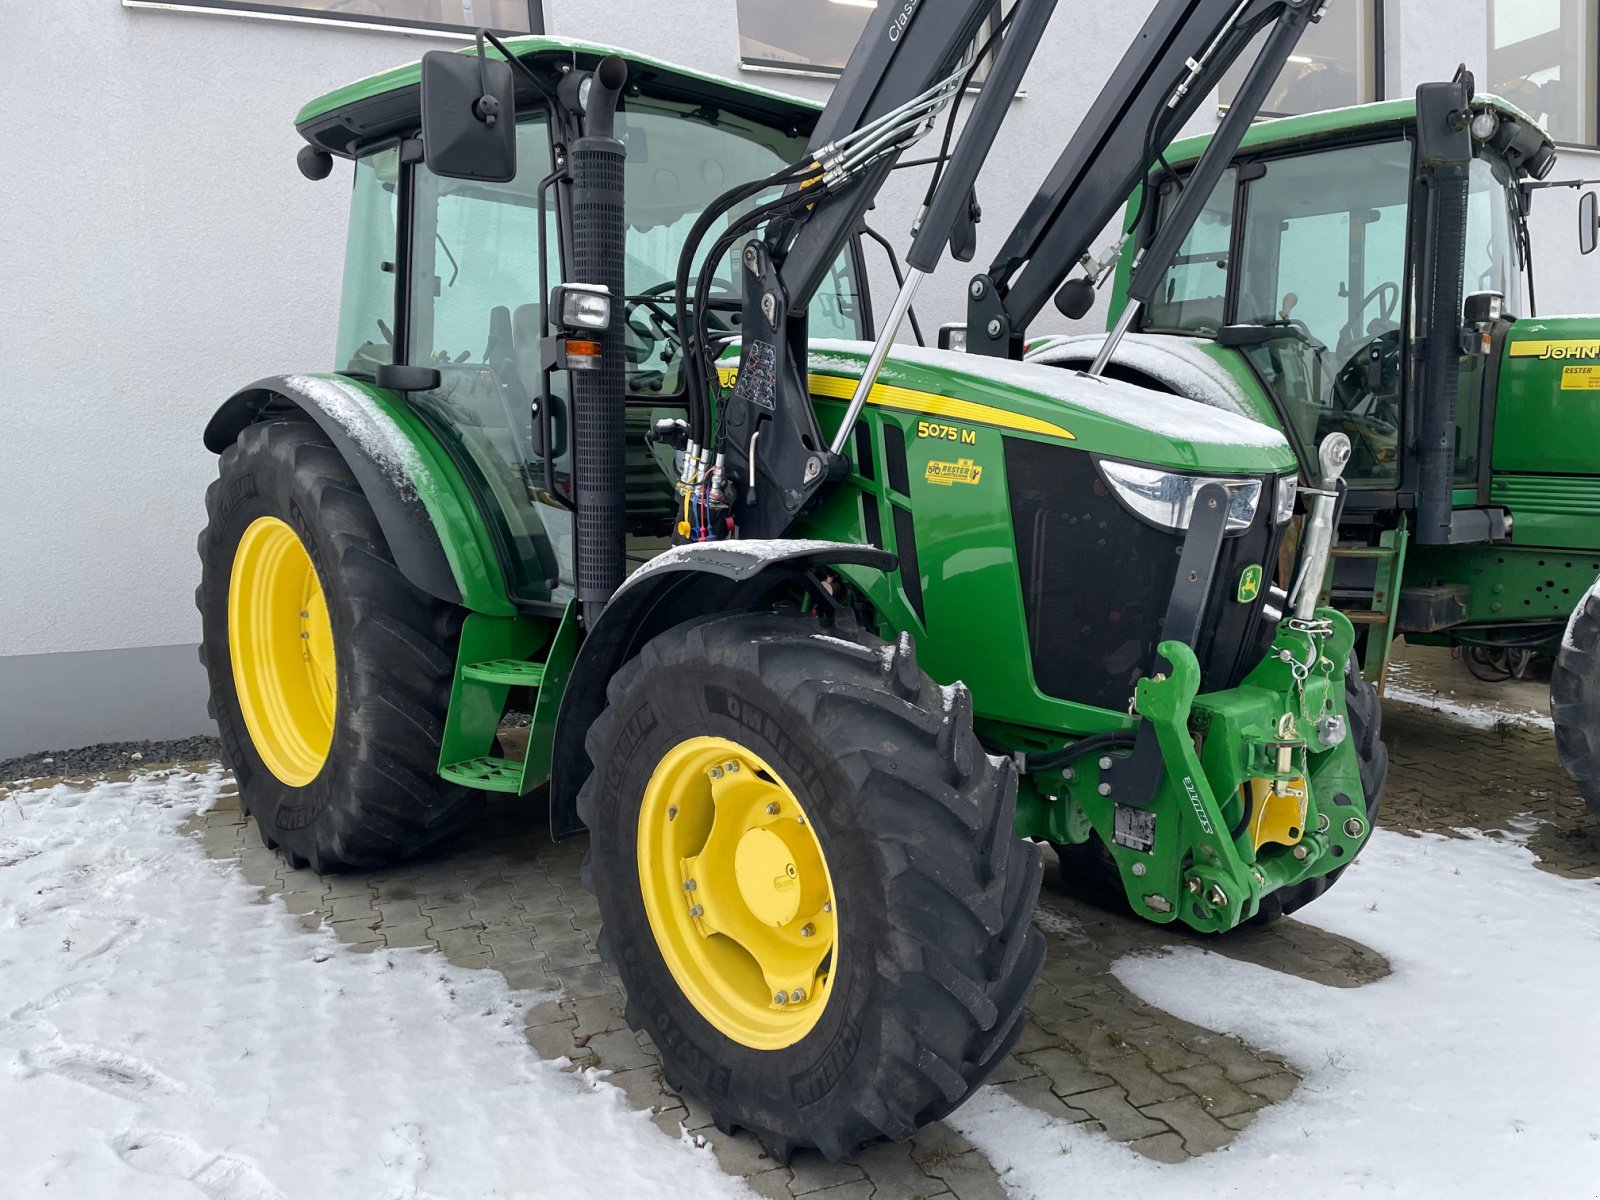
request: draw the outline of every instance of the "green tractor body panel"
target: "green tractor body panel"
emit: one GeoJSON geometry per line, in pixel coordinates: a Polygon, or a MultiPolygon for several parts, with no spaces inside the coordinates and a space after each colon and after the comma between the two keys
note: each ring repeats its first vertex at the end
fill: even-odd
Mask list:
{"type": "Polygon", "coordinates": [[[1592,548],[1600,541],[1600,351],[1600,316],[1571,316],[1518,321],[1505,341],[1495,402],[1492,499],[1514,513],[1511,543],[1521,546],[1592,548]]]}

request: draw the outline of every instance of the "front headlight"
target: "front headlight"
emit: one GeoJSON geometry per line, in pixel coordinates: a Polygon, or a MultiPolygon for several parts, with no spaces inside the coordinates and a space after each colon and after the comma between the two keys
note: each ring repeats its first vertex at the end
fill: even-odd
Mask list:
{"type": "Polygon", "coordinates": [[[1221,484],[1227,489],[1229,500],[1226,529],[1243,530],[1253,523],[1263,489],[1260,480],[1186,475],[1138,465],[1102,460],[1098,464],[1103,476],[1126,506],[1152,523],[1174,530],[1188,529],[1196,497],[1204,486],[1211,483],[1221,484]]]}
{"type": "Polygon", "coordinates": [[[1292,474],[1279,477],[1275,494],[1274,519],[1276,525],[1283,525],[1293,517],[1298,485],[1297,475],[1292,474]]]}

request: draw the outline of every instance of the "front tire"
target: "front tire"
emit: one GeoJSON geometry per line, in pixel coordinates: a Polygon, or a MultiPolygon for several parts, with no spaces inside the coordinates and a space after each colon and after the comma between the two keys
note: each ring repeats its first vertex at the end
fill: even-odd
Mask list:
{"type": "Polygon", "coordinates": [[[909,636],[889,647],[859,631],[826,627],[808,616],[757,613],[721,617],[660,634],[610,682],[608,708],[589,733],[586,749],[597,766],[578,799],[592,839],[586,875],[597,896],[604,927],[601,946],[628,990],[628,1021],[654,1038],[668,1082],[701,1095],[721,1129],[750,1129],[781,1162],[797,1147],[814,1147],[835,1161],[877,1137],[902,1139],[956,1107],[997,1065],[1022,1030],[1023,1002],[1042,964],[1043,939],[1030,925],[1041,872],[1038,850],[1011,833],[1017,781],[1011,765],[984,755],[972,730],[970,697],[963,688],[941,689],[918,669],[909,636]],[[810,981],[797,1008],[788,989],[797,969],[810,981]],[[794,959],[815,945],[816,959],[794,959]]]}
{"type": "Polygon", "coordinates": [[[1600,817],[1600,581],[1578,603],[1551,671],[1551,710],[1559,759],[1594,814],[1600,817]]]}
{"type": "Polygon", "coordinates": [[[195,598],[202,617],[201,661],[209,674],[211,714],[218,722],[226,762],[236,775],[242,811],[254,817],[265,845],[282,849],[291,864],[323,872],[379,866],[421,853],[456,832],[480,808],[481,794],[444,783],[435,772],[454,668],[462,610],[420,592],[398,572],[372,508],[338,450],[315,425],[303,420],[271,420],[247,427],[219,459],[219,477],[206,492],[208,523],[198,541],[203,575],[195,598]]]}

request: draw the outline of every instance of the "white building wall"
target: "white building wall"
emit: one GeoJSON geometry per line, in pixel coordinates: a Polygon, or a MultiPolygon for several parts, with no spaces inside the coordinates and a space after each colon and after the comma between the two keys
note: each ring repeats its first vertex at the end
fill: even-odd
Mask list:
{"type": "MultiPolygon", "coordinates": [[[[199,623],[191,600],[198,573],[194,546],[215,461],[199,442],[206,418],[231,391],[265,374],[331,365],[349,168],[316,185],[296,171],[294,112],[317,94],[450,42],[428,36],[125,7],[103,0],[91,6],[11,5],[0,44],[0,148],[10,169],[0,195],[0,652],[0,755],[102,739],[177,736],[206,731],[203,681],[194,658],[199,623]]],[[[1046,37],[979,184],[985,214],[976,265],[987,262],[1149,10],[1152,0],[1089,4],[1068,0],[1046,37]]],[[[563,35],[620,43],[718,74],[741,76],[734,0],[546,0],[547,27],[563,35]]],[[[1482,70],[1484,51],[1480,0],[1390,0],[1388,76],[1407,92],[1423,79],[1447,77],[1461,59],[1482,70]]],[[[1545,192],[1535,207],[1543,309],[1587,311],[1592,268],[1575,254],[1576,192],[1545,192]]],[[[968,264],[947,264],[925,287],[918,307],[926,329],[963,316],[968,264]]],[[[902,247],[923,181],[911,171],[882,197],[872,223],[902,247]]],[[[745,73],[746,78],[824,100],[826,80],[745,73]]],[[[1600,176],[1600,155],[1570,153],[1557,172],[1600,176]]],[[[1040,329],[1067,327],[1050,313],[1040,329]]],[[[1207,108],[1195,127],[1215,123],[1207,108]]]]}

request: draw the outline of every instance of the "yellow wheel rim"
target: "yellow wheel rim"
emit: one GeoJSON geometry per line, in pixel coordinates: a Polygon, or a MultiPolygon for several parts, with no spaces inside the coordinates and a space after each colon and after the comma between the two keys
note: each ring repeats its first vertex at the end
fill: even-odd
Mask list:
{"type": "Polygon", "coordinates": [[[639,816],[638,867],[644,907],[659,949],[677,985],[704,1018],[730,1039],[755,1049],[776,1050],[798,1042],[815,1026],[827,1003],[838,966],[838,915],[834,889],[820,841],[794,794],[763,759],[730,739],[698,736],[678,744],[661,759],[646,786],[639,816]]]}
{"type": "Polygon", "coordinates": [[[228,630],[235,687],[246,728],[264,764],[278,779],[291,786],[304,786],[317,776],[327,758],[332,739],[336,706],[336,676],[334,646],[327,603],[311,557],[291,526],[274,516],[257,518],[242,534],[233,560],[228,597],[228,630]]]}

